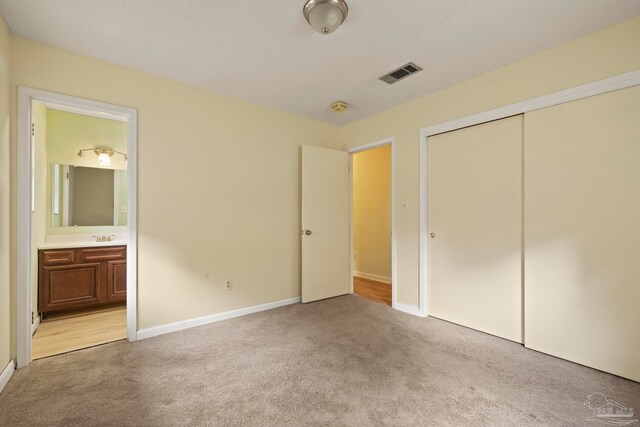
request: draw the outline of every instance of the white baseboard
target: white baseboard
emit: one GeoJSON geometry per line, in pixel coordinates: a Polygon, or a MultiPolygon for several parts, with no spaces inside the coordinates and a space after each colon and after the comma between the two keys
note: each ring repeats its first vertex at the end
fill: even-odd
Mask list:
{"type": "Polygon", "coordinates": [[[425,310],[421,310],[417,307],[411,305],[405,304],[395,303],[393,307],[395,309],[416,316],[423,317],[427,317],[425,310]]]}
{"type": "Polygon", "coordinates": [[[205,316],[181,321],[145,329],[137,331],[137,339],[140,340],[199,326],[246,315],[276,308],[288,305],[299,303],[302,297],[296,297],[267,303],[258,305],[205,316]]]}
{"type": "Polygon", "coordinates": [[[355,276],[376,281],[388,284],[389,284],[393,283],[390,277],[383,276],[367,273],[362,272],[354,271],[354,276],[355,276]]]}
{"type": "Polygon", "coordinates": [[[0,375],[0,394],[4,388],[13,374],[15,369],[15,365],[13,360],[11,360],[7,365],[0,375]]]}
{"type": "Polygon", "coordinates": [[[39,315],[38,317],[36,317],[31,327],[31,335],[33,336],[39,327],[41,320],[39,315]]]}

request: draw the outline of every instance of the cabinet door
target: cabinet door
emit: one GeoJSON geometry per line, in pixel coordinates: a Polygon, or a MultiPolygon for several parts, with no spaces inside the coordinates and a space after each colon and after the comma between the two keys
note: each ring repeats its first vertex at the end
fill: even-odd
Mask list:
{"type": "Polygon", "coordinates": [[[427,303],[429,315],[522,343],[522,273],[521,269],[522,237],[522,116],[516,116],[447,133],[428,138],[428,194],[427,303]]]}
{"type": "Polygon", "coordinates": [[[108,261],[108,274],[107,297],[108,301],[113,301],[126,300],[126,260],[120,260],[116,261],[108,261]]]}
{"type": "Polygon", "coordinates": [[[89,264],[83,264],[45,267],[41,267],[42,281],[39,310],[44,312],[68,308],[80,307],[93,305],[99,302],[99,298],[101,286],[100,275],[100,263],[91,263],[89,264]]]}
{"type": "Polygon", "coordinates": [[[640,382],[640,261],[640,114],[640,86],[617,91],[531,112],[525,115],[525,346],[640,382]]]}

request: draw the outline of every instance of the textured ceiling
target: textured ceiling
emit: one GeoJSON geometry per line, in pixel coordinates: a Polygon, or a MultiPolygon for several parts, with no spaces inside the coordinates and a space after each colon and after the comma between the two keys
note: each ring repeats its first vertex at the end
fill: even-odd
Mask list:
{"type": "Polygon", "coordinates": [[[246,1],[228,0],[0,0],[0,8],[14,34],[94,57],[333,124],[342,125],[360,119],[578,37],[640,14],[640,0],[348,0],[350,11],[345,23],[330,36],[319,35],[308,26],[302,14],[303,0],[246,1]],[[391,86],[376,78],[411,60],[425,70],[391,86]],[[330,103],[339,99],[348,102],[352,109],[340,115],[331,112],[330,103]]]}

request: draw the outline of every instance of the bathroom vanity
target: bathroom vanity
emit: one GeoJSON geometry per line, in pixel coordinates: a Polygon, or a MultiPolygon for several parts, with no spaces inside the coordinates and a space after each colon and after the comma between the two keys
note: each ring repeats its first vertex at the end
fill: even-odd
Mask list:
{"type": "Polygon", "coordinates": [[[38,292],[39,304],[38,311],[44,315],[51,312],[70,309],[96,306],[126,301],[126,256],[127,246],[122,244],[79,247],[42,248],[38,250],[38,292]]]}

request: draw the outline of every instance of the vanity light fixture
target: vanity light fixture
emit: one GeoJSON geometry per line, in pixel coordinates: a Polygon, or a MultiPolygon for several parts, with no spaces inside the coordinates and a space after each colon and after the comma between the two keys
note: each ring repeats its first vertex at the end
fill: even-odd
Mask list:
{"type": "Polygon", "coordinates": [[[115,152],[116,153],[122,155],[125,162],[128,159],[127,154],[108,148],[104,147],[81,149],[77,152],[78,157],[84,157],[84,151],[93,151],[98,157],[98,164],[101,166],[109,166],[111,162],[111,158],[115,152]]]}
{"type": "Polygon", "coordinates": [[[304,6],[303,11],[303,15],[312,28],[320,34],[327,35],[333,32],[343,23],[347,16],[348,12],[348,6],[344,0],[308,0],[304,6]]]}

